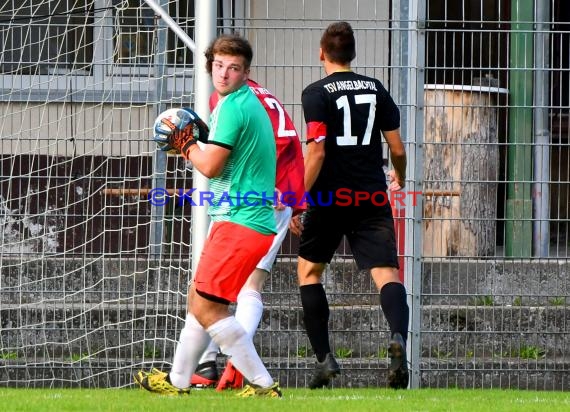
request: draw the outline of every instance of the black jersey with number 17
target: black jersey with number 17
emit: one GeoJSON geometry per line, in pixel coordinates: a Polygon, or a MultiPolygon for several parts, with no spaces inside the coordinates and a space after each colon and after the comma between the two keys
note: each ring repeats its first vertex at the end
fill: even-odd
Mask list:
{"type": "Polygon", "coordinates": [[[306,87],[302,94],[302,105],[308,129],[307,140],[324,141],[325,147],[325,159],[318,177],[310,192],[311,196],[315,196],[319,193],[335,193],[339,189],[372,193],[387,190],[385,174],[383,170],[382,137],[381,131],[389,131],[398,129],[400,125],[400,116],[398,108],[387,91],[379,80],[348,71],[334,73],[306,87]]]}

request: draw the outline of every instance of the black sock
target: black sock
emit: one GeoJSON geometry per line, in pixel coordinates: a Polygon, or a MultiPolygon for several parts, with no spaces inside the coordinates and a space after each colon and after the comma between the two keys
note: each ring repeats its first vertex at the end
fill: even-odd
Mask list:
{"type": "Polygon", "coordinates": [[[405,287],[400,283],[392,282],[384,285],[380,292],[381,306],[385,317],[386,317],[392,336],[396,333],[400,333],[404,340],[407,340],[409,315],[409,308],[407,302],[405,287]]]}
{"type": "Polygon", "coordinates": [[[330,352],[330,346],[328,333],[329,309],[328,303],[323,286],[320,284],[305,285],[300,287],[301,302],[303,307],[303,318],[308,337],[318,361],[320,362],[324,361],[326,354],[330,352]]]}

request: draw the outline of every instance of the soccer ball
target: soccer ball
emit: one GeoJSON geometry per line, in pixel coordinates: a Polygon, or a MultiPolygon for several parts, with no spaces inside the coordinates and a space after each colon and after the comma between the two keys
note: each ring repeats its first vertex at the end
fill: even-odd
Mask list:
{"type": "Polygon", "coordinates": [[[208,134],[208,127],[199,117],[195,112],[188,108],[173,108],[164,111],[155,119],[153,127],[153,139],[157,144],[159,150],[175,154],[180,153],[170,145],[169,136],[176,130],[181,130],[187,127],[192,127],[194,136],[198,141],[207,142],[208,134]]]}

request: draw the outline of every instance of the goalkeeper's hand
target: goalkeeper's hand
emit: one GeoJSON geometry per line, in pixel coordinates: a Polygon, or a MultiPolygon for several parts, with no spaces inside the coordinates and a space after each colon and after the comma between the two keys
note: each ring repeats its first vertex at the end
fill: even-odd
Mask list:
{"type": "Polygon", "coordinates": [[[198,140],[207,144],[209,132],[208,127],[198,116],[195,112],[188,108],[183,108],[179,109],[170,109],[162,113],[155,121],[153,139],[157,144],[159,150],[174,153],[180,153],[188,158],[188,151],[198,140]]]}
{"type": "Polygon", "coordinates": [[[164,118],[159,121],[155,121],[154,131],[152,139],[157,145],[159,150],[171,153],[176,153],[170,143],[170,136],[175,129],[176,131],[176,126],[170,119],[164,118]]]}
{"type": "Polygon", "coordinates": [[[182,129],[174,128],[169,135],[169,146],[177,152],[181,153],[183,157],[189,160],[189,156],[190,150],[193,145],[197,144],[197,140],[194,136],[194,127],[193,123],[190,123],[182,129]]]}

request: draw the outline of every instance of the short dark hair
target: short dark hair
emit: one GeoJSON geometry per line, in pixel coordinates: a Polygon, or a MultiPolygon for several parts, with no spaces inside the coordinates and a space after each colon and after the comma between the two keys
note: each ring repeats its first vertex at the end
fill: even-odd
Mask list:
{"type": "Polygon", "coordinates": [[[253,51],[249,41],[237,34],[223,34],[215,39],[210,45],[205,52],[206,60],[206,68],[208,73],[212,74],[212,64],[214,59],[214,55],[218,54],[244,57],[246,70],[250,67],[253,56],[253,51]]]}
{"type": "Polygon", "coordinates": [[[351,25],[347,22],[342,21],[330,24],[325,30],[321,38],[320,45],[328,60],[334,63],[344,64],[349,63],[356,57],[356,49],[354,33],[351,25]]]}

